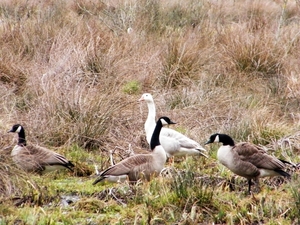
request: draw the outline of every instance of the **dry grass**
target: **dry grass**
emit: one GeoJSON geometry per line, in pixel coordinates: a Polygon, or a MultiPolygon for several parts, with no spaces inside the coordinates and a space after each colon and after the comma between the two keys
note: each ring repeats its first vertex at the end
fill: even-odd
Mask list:
{"type": "MultiPolygon", "coordinates": [[[[40,195],[39,185],[34,182],[24,171],[18,169],[12,162],[8,154],[8,150],[1,152],[0,167],[0,185],[1,183],[0,192],[0,201],[2,205],[6,202],[11,203],[17,206],[21,205],[27,202],[39,205],[43,200],[40,195]]],[[[1,211],[2,213],[2,206],[1,211]]]]}
{"type": "MultiPolygon", "coordinates": [[[[300,125],[299,59],[300,41],[299,22],[300,8],[299,1],[178,1],[166,2],[145,0],[141,1],[92,0],[68,1],[14,1],[0,2],[0,97],[0,127],[2,131],[0,141],[2,150],[14,144],[15,139],[4,134],[14,123],[21,123],[25,126],[29,141],[63,151],[68,156],[72,156],[82,170],[91,171],[95,162],[103,169],[109,165],[107,158],[109,150],[113,150],[116,162],[127,156],[131,148],[136,152],[148,149],[144,139],[143,125],[147,114],[146,106],[136,103],[143,92],[153,93],[158,116],[167,115],[179,124],[175,128],[202,143],[214,132],[223,132],[232,135],[236,141],[246,140],[259,144],[271,144],[284,137],[293,137],[300,125]]],[[[245,200],[238,206],[239,199],[231,194],[222,197],[223,189],[217,185],[211,205],[197,204],[195,196],[203,194],[192,188],[182,187],[186,192],[192,196],[185,208],[175,196],[168,196],[160,202],[152,195],[147,199],[128,200],[133,210],[141,204],[147,207],[139,210],[136,216],[108,203],[112,213],[118,211],[123,223],[156,223],[155,221],[170,221],[176,223],[208,222],[240,224],[253,222],[274,224],[278,216],[283,224],[286,217],[287,225],[299,218],[299,213],[292,210],[290,214],[285,211],[291,206],[282,200],[283,208],[278,207],[271,212],[269,206],[278,194],[274,191],[268,195],[260,196],[261,202],[253,202],[242,195],[237,196],[245,200]],[[163,216],[159,210],[165,207],[164,203],[176,205],[164,209],[170,217],[163,216]],[[260,212],[257,207],[267,212],[263,222],[259,220],[260,212]],[[201,216],[195,216],[195,212],[206,212],[201,216]],[[155,202],[155,206],[150,205],[151,200],[155,202]],[[227,207],[223,202],[231,202],[227,207]],[[252,214],[247,214],[248,209],[252,214]]],[[[18,187],[28,176],[14,169],[5,159],[0,168],[4,171],[0,178],[4,185],[3,196],[17,195],[23,193],[18,187]]],[[[195,167],[200,176],[206,173],[214,179],[218,176],[230,176],[215,164],[215,152],[212,150],[210,159],[195,167]]],[[[286,155],[295,162],[299,161],[297,148],[276,148],[275,155],[286,155]]],[[[84,196],[80,196],[85,200],[75,205],[78,210],[92,208],[91,214],[102,202],[92,202],[84,196]]],[[[285,196],[299,204],[297,192],[298,185],[296,181],[290,192],[285,192],[285,196]]],[[[167,185],[153,182],[154,187],[168,189],[177,183],[167,185]]],[[[192,169],[183,165],[186,161],[182,158],[177,168],[192,169]]],[[[155,194],[155,188],[144,185],[146,189],[155,194]]],[[[44,222],[50,224],[49,214],[44,222]]],[[[109,216],[99,219],[105,222],[109,216]]],[[[71,218],[64,217],[66,222],[71,218]]],[[[209,187],[207,193],[210,198],[209,187]]]]}

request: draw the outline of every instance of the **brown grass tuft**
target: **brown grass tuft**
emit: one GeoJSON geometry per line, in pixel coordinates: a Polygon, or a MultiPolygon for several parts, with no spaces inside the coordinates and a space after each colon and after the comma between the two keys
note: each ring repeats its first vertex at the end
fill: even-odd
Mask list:
{"type": "Polygon", "coordinates": [[[1,153],[0,166],[0,197],[2,201],[5,200],[12,199],[15,197],[22,197],[26,194],[29,194],[32,187],[31,186],[28,182],[33,182],[24,171],[18,169],[12,162],[9,155],[3,152],[0,152],[1,153]]]}

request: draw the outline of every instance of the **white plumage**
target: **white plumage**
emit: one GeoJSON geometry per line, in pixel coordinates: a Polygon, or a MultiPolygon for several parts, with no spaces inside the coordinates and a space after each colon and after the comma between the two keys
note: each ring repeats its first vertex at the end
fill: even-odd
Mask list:
{"type": "MultiPolygon", "coordinates": [[[[166,152],[168,157],[176,156],[197,155],[202,155],[208,157],[203,153],[207,151],[200,145],[200,144],[184,135],[172,129],[167,128],[163,127],[161,131],[159,138],[161,144],[166,152]]],[[[144,126],[145,129],[147,142],[150,144],[151,136],[156,124],[155,119],[156,115],[156,111],[154,101],[152,95],[148,93],[144,93],[138,101],[146,101],[148,108],[148,116],[144,126]]]]}

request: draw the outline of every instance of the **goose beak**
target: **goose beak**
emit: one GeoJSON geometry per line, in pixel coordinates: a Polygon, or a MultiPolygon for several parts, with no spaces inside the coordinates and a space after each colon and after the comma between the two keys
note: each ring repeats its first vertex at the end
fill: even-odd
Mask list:
{"type": "Polygon", "coordinates": [[[7,133],[14,132],[11,130],[9,130],[7,133]]]}
{"type": "Polygon", "coordinates": [[[209,158],[207,155],[201,152],[199,153],[206,158],[209,158]]]}
{"type": "Polygon", "coordinates": [[[137,101],[139,102],[144,101],[144,98],[142,97],[137,101]]]}
{"type": "Polygon", "coordinates": [[[199,148],[197,149],[201,155],[207,158],[210,158],[204,153],[202,152],[207,152],[207,150],[203,148],[199,148]]]}
{"type": "Polygon", "coordinates": [[[170,124],[176,124],[176,122],[170,121],[169,125],[170,124]]]}
{"type": "Polygon", "coordinates": [[[206,145],[212,143],[214,143],[210,140],[209,140],[203,145],[206,145]]]}

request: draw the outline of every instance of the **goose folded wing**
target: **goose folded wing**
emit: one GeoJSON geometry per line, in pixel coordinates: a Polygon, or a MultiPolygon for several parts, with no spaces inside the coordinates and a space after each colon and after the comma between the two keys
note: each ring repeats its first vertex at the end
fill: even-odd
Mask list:
{"type": "Polygon", "coordinates": [[[189,149],[195,149],[199,148],[202,149],[202,147],[196,142],[186,137],[184,138],[182,138],[178,139],[178,141],[181,147],[189,149]]]}
{"type": "Polygon", "coordinates": [[[38,164],[43,165],[68,165],[72,167],[74,165],[63,156],[57,153],[47,149],[43,147],[37,146],[33,146],[35,147],[28,148],[29,152],[28,154],[31,154],[35,159],[38,164]]]}
{"type": "Polygon", "coordinates": [[[181,147],[189,149],[200,148],[202,148],[197,142],[178,132],[174,130],[167,128],[163,128],[161,131],[161,136],[165,136],[174,139],[171,141],[177,141],[177,145],[178,145],[181,147]]]}
{"type": "Polygon", "coordinates": [[[276,169],[280,169],[284,168],[284,164],[278,159],[270,155],[268,155],[264,149],[260,147],[249,143],[245,142],[243,143],[239,143],[235,148],[241,160],[246,161],[254,165],[259,168],[269,169],[273,170],[276,169]]]}
{"type": "Polygon", "coordinates": [[[175,139],[188,138],[185,135],[181,134],[181,133],[169,128],[163,127],[161,130],[160,136],[165,136],[170,137],[175,139]]]}
{"type": "Polygon", "coordinates": [[[128,174],[139,167],[147,163],[150,156],[151,155],[144,154],[140,154],[142,155],[135,155],[131,157],[127,158],[120,162],[110,167],[101,173],[100,176],[105,176],[109,175],[118,176],[128,174]]]}

